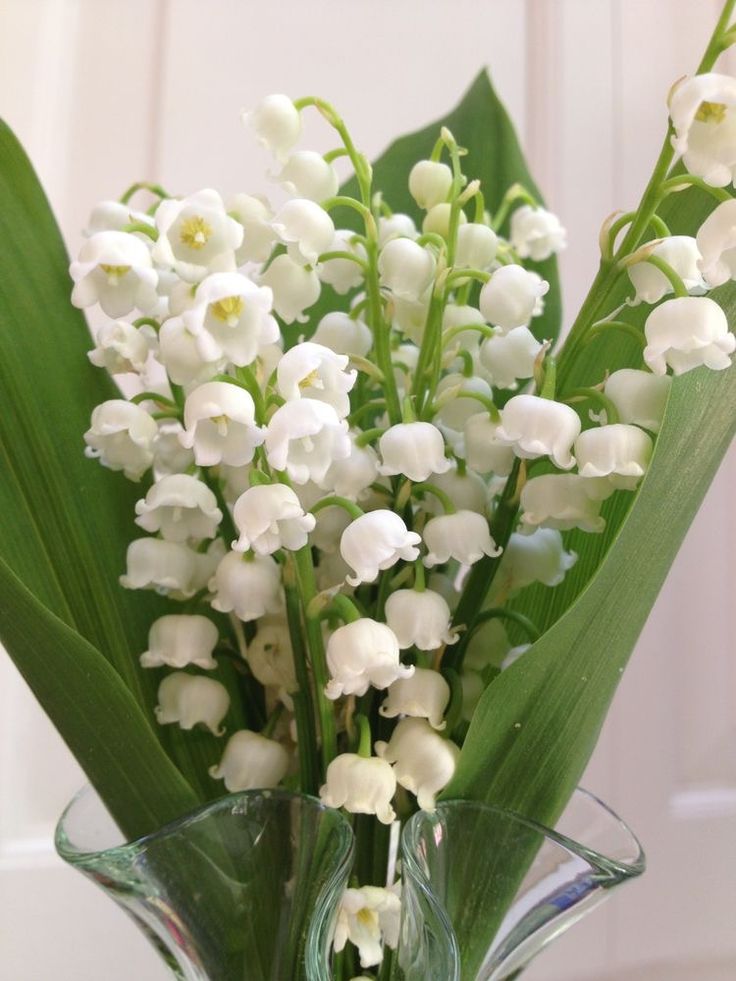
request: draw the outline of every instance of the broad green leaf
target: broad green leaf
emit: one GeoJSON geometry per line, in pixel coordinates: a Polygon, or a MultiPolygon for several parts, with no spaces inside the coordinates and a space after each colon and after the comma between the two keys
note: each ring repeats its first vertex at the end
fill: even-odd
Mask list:
{"type": "MultiPolygon", "coordinates": [[[[129,592],[118,585],[128,542],[137,535],[133,522],[135,501],[145,492],[145,485],[137,485],[85,458],[82,435],[88,427],[91,410],[102,401],[120,396],[105,372],[91,366],[86,356],[91,343],[83,315],[71,306],[68,259],[51,210],[26,155],[9,129],[0,123],[0,435],[0,556],[28,589],[51,613],[73,628],[109,661],[142,710],[147,725],[177,762],[185,776],[207,796],[219,793],[220,787],[206,776],[206,767],[216,761],[221,748],[215,739],[204,734],[191,741],[152,722],[159,672],[142,671],[137,657],[146,647],[148,627],[171,607],[151,592],[129,592]]],[[[69,744],[74,742],[75,716],[67,712],[67,704],[49,695],[45,701],[46,711],[69,744]]],[[[45,658],[47,652],[17,646],[17,637],[1,637],[22,672],[34,674],[27,659],[45,658]]],[[[114,772],[96,785],[102,796],[118,794],[114,772]]],[[[87,697],[85,688],[72,692],[77,705],[87,697]]]]}
{"type": "Polygon", "coordinates": [[[22,583],[4,561],[0,560],[0,634],[44,710],[58,725],[70,749],[103,797],[109,810],[127,836],[135,838],[160,827],[197,806],[199,800],[156,739],[141,708],[113,668],[97,649],[51,612],[22,583]]]}
{"type": "MultiPolygon", "coordinates": [[[[506,192],[515,183],[520,183],[542,203],[542,197],[526,165],[512,122],[496,94],[486,70],[482,69],[455,110],[421,130],[397,139],[373,164],[374,184],[394,212],[410,213],[420,228],[424,213],[416,205],[408,190],[408,177],[414,163],[429,156],[443,126],[450,129],[460,145],[469,151],[462,159],[463,170],[470,180],[480,178],[487,211],[494,213],[506,192]]],[[[539,339],[554,339],[558,336],[561,319],[561,303],[556,257],[552,257],[544,262],[527,264],[551,284],[546,298],[544,314],[533,321],[532,330],[539,339]]],[[[322,298],[310,312],[310,323],[313,330],[321,317],[330,310],[347,308],[347,303],[330,288],[324,288],[322,298]]],[[[347,208],[336,212],[338,224],[344,227],[357,228],[356,215],[347,208]]],[[[340,192],[359,197],[357,182],[351,178],[340,192]]]]}

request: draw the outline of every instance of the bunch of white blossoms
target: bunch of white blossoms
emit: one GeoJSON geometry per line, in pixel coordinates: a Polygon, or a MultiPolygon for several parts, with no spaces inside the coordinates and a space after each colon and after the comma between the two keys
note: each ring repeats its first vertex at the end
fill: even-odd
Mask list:
{"type": "MultiPolygon", "coordinates": [[[[556,392],[554,362],[540,319],[549,287],[537,267],[566,244],[560,221],[520,186],[511,187],[494,214],[487,212],[479,181],[466,179],[453,135],[443,129],[430,159],[418,161],[406,177],[422,226],[375,192],[369,164],[355,149],[334,109],[323,101],[274,95],[246,118],[279,162],[277,203],[243,192],[226,201],[211,188],[177,198],[152,185],[136,185],[118,202],[103,202],[94,210],[78,260],[71,264],[74,304],[105,313],[89,358],[137,395],[114,397],[93,409],[86,453],[142,486],[122,586],[157,591],[179,605],[153,623],[141,666],[161,672],[157,722],[205,729],[225,742],[209,772],[230,791],[272,787],[289,778],[330,805],[391,823],[415,806],[428,809],[453,777],[471,710],[491,678],[526,652],[535,629],[505,605],[524,588],[559,584],[576,560],[562,535],[573,529],[600,533],[604,500],[634,491],[648,468],[673,374],[697,367],[725,368],[736,343],[721,308],[705,291],[736,276],[736,201],[720,203],[694,239],[664,234],[625,259],[635,302],[648,304],[641,365],[599,374],[565,398],[556,392]],[[315,107],[343,141],[324,154],[295,148],[307,107],[315,107]],[[486,610],[463,623],[463,590],[477,588],[479,562],[492,586],[486,610]],[[355,199],[339,195],[336,159],[349,157],[361,192],[355,199]],[[131,196],[146,193],[154,199],[148,210],[133,210],[131,196]],[[243,689],[250,693],[239,706],[230,701],[243,689]]],[[[721,137],[736,111],[736,83],[705,75],[679,83],[671,99],[677,146],[691,170],[713,185],[731,181],[736,162],[721,137]]],[[[363,967],[379,962],[381,938],[395,943],[396,892],[350,890],[341,915],[340,937],[361,945],[363,967]]]]}

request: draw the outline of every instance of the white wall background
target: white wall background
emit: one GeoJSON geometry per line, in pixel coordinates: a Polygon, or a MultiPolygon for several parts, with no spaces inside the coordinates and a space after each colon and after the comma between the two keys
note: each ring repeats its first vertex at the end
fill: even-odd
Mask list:
{"type": "MultiPolygon", "coordinates": [[[[480,66],[487,64],[522,136],[538,181],[570,231],[570,248],[561,260],[567,309],[573,312],[596,268],[598,226],[609,212],[635,204],[657,151],[665,126],[664,97],[672,81],[695,66],[720,6],[717,0],[318,0],[275,3],[227,0],[6,0],[0,7],[0,113],[18,133],[35,161],[72,251],[90,206],[100,198],[118,195],[135,178],[159,180],[177,192],[213,185],[225,191],[264,189],[262,174],[269,162],[239,125],[238,110],[272,91],[323,95],[337,103],[369,157],[377,154],[393,136],[425,124],[455,103],[480,66]]],[[[732,455],[717,479],[644,632],[585,782],[624,815],[647,845],[650,871],[548,952],[529,973],[530,981],[717,980],[736,977],[736,666],[731,626],[736,536],[731,502],[736,468],[732,455]]],[[[115,907],[57,861],[49,846],[54,820],[83,777],[7,659],[0,657],[0,977],[13,981],[157,980],[166,977],[151,952],[115,907]]]]}

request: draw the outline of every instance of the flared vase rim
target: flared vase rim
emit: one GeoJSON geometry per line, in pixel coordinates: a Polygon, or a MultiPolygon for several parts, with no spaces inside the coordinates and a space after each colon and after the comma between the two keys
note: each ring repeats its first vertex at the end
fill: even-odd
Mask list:
{"type": "Polygon", "coordinates": [[[412,846],[422,822],[439,815],[445,810],[465,809],[500,814],[524,826],[540,833],[545,837],[587,861],[598,870],[617,879],[638,877],[646,870],[646,856],[639,839],[629,826],[612,808],[591,792],[579,786],[574,792],[571,801],[577,796],[583,797],[601,809],[631,844],[635,857],[629,862],[606,855],[559,831],[509,808],[471,799],[457,798],[438,801],[435,812],[418,812],[411,817],[402,831],[402,850],[404,859],[409,858],[413,863],[412,846]]]}
{"type": "Polygon", "coordinates": [[[73,844],[66,830],[68,820],[81,802],[90,797],[95,797],[104,809],[104,802],[93,785],[88,782],[76,792],[64,809],[56,825],[54,837],[55,849],[62,859],[72,865],[86,865],[113,856],[139,852],[174,833],[182,831],[195,824],[204,817],[232,807],[237,801],[261,799],[266,800],[273,799],[307,804],[316,812],[335,814],[335,828],[342,836],[346,844],[344,861],[351,859],[354,846],[354,835],[349,821],[342,812],[323,803],[320,799],[308,794],[283,788],[251,789],[233,792],[213,800],[208,801],[146,834],[104,848],[94,849],[85,849],[73,844]]]}

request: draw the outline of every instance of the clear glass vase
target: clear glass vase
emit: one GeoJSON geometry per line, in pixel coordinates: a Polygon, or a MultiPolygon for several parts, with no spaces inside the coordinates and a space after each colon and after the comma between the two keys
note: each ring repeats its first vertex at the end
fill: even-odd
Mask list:
{"type": "MultiPolygon", "coordinates": [[[[249,791],[225,797],[140,840],[125,844],[97,795],[88,787],[73,800],[60,820],[55,841],[61,857],[100,885],[145,931],[178,978],[195,981],[327,981],[332,978],[329,949],[339,902],[352,865],[353,835],[346,817],[311,798],[282,791],[249,791]]],[[[383,964],[378,977],[407,981],[500,981],[515,978],[543,947],[602,901],[613,887],[643,872],[644,856],[632,832],[594,796],[577,790],[555,831],[503,810],[469,801],[441,802],[434,813],[418,812],[406,825],[401,838],[402,914],[399,948],[383,964]]]]}

